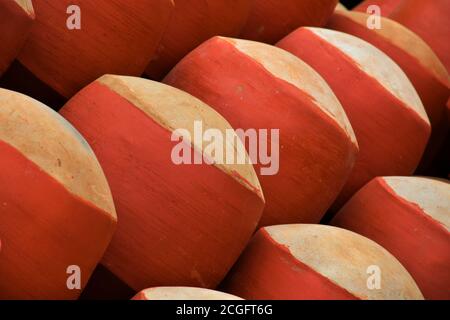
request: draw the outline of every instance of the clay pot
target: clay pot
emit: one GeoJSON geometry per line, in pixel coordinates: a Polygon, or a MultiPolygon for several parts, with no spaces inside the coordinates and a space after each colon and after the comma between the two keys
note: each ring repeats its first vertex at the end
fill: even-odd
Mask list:
{"type": "Polygon", "coordinates": [[[411,175],[417,167],[427,144],[431,130],[428,118],[418,94],[407,77],[397,64],[381,51],[363,40],[350,35],[335,31],[317,28],[300,28],[281,41],[278,46],[296,55],[314,68],[328,83],[342,104],[354,129],[360,148],[358,159],[352,173],[334,206],[333,210],[337,210],[360,188],[373,178],[382,175],[411,175]]]}
{"type": "Polygon", "coordinates": [[[203,42],[216,35],[229,36],[238,36],[247,20],[251,5],[252,0],[176,0],[174,13],[156,52],[146,70],[146,74],[152,79],[159,80],[165,76],[183,57],[203,42]]]}
{"type": "Polygon", "coordinates": [[[213,288],[221,281],[242,251],[256,228],[264,206],[264,200],[259,182],[251,164],[223,164],[216,161],[212,151],[207,148],[202,149],[202,140],[198,141],[196,137],[196,121],[201,121],[203,130],[216,129],[223,133],[231,131],[231,136],[224,139],[224,147],[236,140],[235,148],[244,150],[233,130],[222,117],[201,101],[177,89],[155,82],[139,78],[106,75],[83,89],[64,106],[61,113],[83,133],[92,145],[104,169],[112,190],[120,220],[119,226],[102,262],[110,271],[136,291],[155,286],[192,286],[213,288]],[[189,153],[190,164],[183,164],[173,157],[182,152],[177,151],[182,141],[185,155],[189,153]],[[191,138],[179,141],[179,128],[191,133],[191,138]],[[198,164],[194,161],[199,158],[213,159],[215,164],[211,165],[204,160],[198,164]]]}
{"type": "Polygon", "coordinates": [[[423,299],[421,292],[408,272],[390,253],[374,242],[353,232],[333,227],[321,225],[283,225],[263,228],[254,237],[223,284],[223,289],[227,292],[252,300],[341,300],[364,299],[374,300],[423,299]]]}
{"type": "Polygon", "coordinates": [[[385,17],[389,17],[390,14],[397,9],[397,7],[401,4],[403,0],[365,0],[353,9],[355,11],[361,12],[368,13],[372,14],[374,12],[367,12],[369,6],[375,5],[379,7],[381,16],[385,17]]]}
{"type": "Polygon", "coordinates": [[[333,220],[334,225],[354,231],[375,241],[384,247],[408,269],[427,299],[450,299],[450,232],[450,185],[448,181],[418,177],[387,177],[374,179],[357,193],[342,209],[333,220]]]}
{"type": "Polygon", "coordinates": [[[0,233],[2,244],[0,264],[0,299],[77,299],[108,245],[114,232],[117,219],[111,194],[103,172],[93,152],[87,143],[71,125],[56,113],[36,100],[15,92],[0,89],[0,166],[2,170],[0,174],[0,233]]]}
{"type": "Polygon", "coordinates": [[[20,62],[41,80],[65,97],[69,98],[84,86],[107,73],[112,73],[128,75],[141,75],[155,52],[165,29],[169,21],[174,3],[170,0],[140,0],[98,1],[82,0],[76,1],[79,11],[72,6],[74,2],[70,0],[49,1],[45,0],[34,0],[33,3],[36,14],[36,20],[32,28],[31,33],[19,57],[20,62]],[[76,19],[78,12],[80,19],[79,29],[71,29],[78,26],[76,19]]]}

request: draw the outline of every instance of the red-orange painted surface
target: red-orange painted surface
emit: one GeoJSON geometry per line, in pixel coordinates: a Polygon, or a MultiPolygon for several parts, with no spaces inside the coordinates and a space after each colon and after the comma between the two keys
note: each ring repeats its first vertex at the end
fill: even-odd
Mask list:
{"type": "Polygon", "coordinates": [[[368,12],[367,10],[369,6],[374,5],[378,6],[380,8],[382,16],[387,17],[400,5],[403,0],[368,0],[364,1],[353,9],[353,10],[366,13],[373,14],[374,12],[372,11],[368,12]]]}
{"type": "Polygon", "coordinates": [[[273,44],[297,28],[303,26],[324,26],[336,7],[338,0],[287,0],[283,1],[277,0],[254,0],[252,8],[247,23],[242,32],[241,38],[273,44]]]}
{"type": "Polygon", "coordinates": [[[170,70],[177,63],[188,53],[203,42],[216,35],[237,37],[247,20],[251,5],[253,0],[175,0],[175,9],[168,27],[165,32],[158,49],[146,70],[146,74],[152,79],[159,80],[165,76],[170,70]]]}
{"type": "Polygon", "coordinates": [[[431,165],[434,158],[441,147],[444,141],[448,128],[446,117],[445,106],[450,94],[448,79],[442,79],[437,76],[430,70],[423,66],[419,60],[409,52],[395,45],[386,38],[379,35],[375,32],[359,24],[354,22],[350,19],[341,15],[333,15],[328,24],[328,27],[340,31],[356,36],[372,44],[385,53],[399,65],[408,77],[419,95],[426,110],[432,126],[432,134],[421,166],[424,167],[431,165]]]}
{"type": "Polygon", "coordinates": [[[378,82],[360,69],[357,64],[333,46],[322,40],[307,29],[299,29],[280,42],[278,46],[291,52],[312,66],[329,84],[342,104],[349,118],[356,135],[360,149],[357,161],[350,177],[335,204],[335,209],[339,209],[355,192],[374,177],[384,175],[411,175],[415,170],[422,156],[431,132],[430,126],[420,116],[391,94],[378,82]]]}
{"type": "Polygon", "coordinates": [[[4,72],[19,53],[27,38],[34,20],[34,14],[27,13],[23,8],[19,6],[15,0],[2,0],[0,3],[0,49],[0,75],[4,72]]]}
{"type": "Polygon", "coordinates": [[[373,180],[356,194],[342,209],[336,216],[332,222],[333,225],[352,230],[377,242],[394,255],[410,273],[427,299],[450,299],[450,276],[449,272],[450,258],[450,234],[442,225],[423,212],[418,206],[399,197],[381,178],[373,180]]]}
{"type": "Polygon", "coordinates": [[[78,265],[81,269],[81,283],[84,287],[96,265],[100,260],[115,230],[116,220],[102,210],[70,193],[59,183],[10,145],[0,141],[0,167],[2,171],[0,178],[0,236],[2,240],[2,249],[0,257],[0,299],[76,299],[82,291],[78,290],[68,290],[66,283],[69,276],[66,272],[69,265],[78,265]]]}
{"type": "Polygon", "coordinates": [[[61,112],[89,141],[99,160],[110,184],[120,223],[102,263],[120,278],[137,291],[154,286],[183,286],[214,287],[219,283],[231,267],[252,235],[260,218],[264,203],[260,197],[214,166],[202,165],[174,165],[171,159],[171,150],[176,144],[170,140],[171,133],[129,102],[102,84],[93,83],[71,99],[61,112]]]}
{"type": "Polygon", "coordinates": [[[447,109],[448,121],[450,124],[450,97],[449,100],[448,100],[446,105],[447,109]]]}
{"type": "Polygon", "coordinates": [[[341,189],[353,166],[357,152],[357,148],[339,125],[315,105],[310,96],[292,85],[272,75],[260,64],[239,51],[231,44],[215,37],[190,54],[170,72],[163,82],[179,88],[195,96],[215,109],[225,117],[235,129],[280,129],[280,169],[278,174],[270,176],[260,175],[261,163],[255,165],[266,199],[266,206],[260,226],[301,222],[308,223],[318,223],[341,189]]]}
{"type": "Polygon", "coordinates": [[[265,230],[261,229],[254,237],[222,285],[223,290],[246,299],[253,300],[312,300],[316,299],[325,300],[337,300],[358,299],[353,295],[345,290],[294,257],[287,248],[275,242],[265,230]]]}

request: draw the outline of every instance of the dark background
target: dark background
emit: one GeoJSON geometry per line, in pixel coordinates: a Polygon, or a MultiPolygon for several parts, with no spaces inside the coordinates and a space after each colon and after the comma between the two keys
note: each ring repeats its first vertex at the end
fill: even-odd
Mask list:
{"type": "Polygon", "coordinates": [[[351,9],[357,5],[358,4],[362,2],[361,0],[340,0],[341,3],[349,9],[351,9]]]}

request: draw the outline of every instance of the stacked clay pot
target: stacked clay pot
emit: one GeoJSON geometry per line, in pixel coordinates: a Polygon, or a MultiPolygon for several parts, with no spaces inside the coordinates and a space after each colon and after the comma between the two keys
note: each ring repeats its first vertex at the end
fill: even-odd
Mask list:
{"type": "Polygon", "coordinates": [[[374,242],[355,233],[334,227],[319,225],[280,225],[261,229],[254,237],[223,284],[223,290],[249,300],[310,300],[317,299],[321,300],[386,299],[423,299],[422,294],[408,271],[386,250],[374,242]],[[377,273],[382,283],[377,285],[377,273]]]}
{"type": "Polygon", "coordinates": [[[431,122],[432,126],[437,128],[441,123],[445,115],[445,105],[450,94],[449,85],[449,76],[445,67],[429,46],[417,35],[400,24],[387,18],[381,18],[382,28],[372,30],[366,27],[366,22],[370,15],[354,12],[337,12],[331,18],[328,25],[332,29],[350,34],[362,39],[370,43],[385,53],[399,65],[411,81],[419,95],[423,103],[431,122]]]}
{"type": "Polygon", "coordinates": [[[324,26],[336,7],[338,0],[323,0],[319,1],[313,0],[285,0],[281,2],[278,0],[253,0],[253,5],[251,9],[247,23],[242,32],[241,38],[273,44],[295,29],[302,26],[324,26]]]}
{"type": "Polygon", "coordinates": [[[0,77],[4,73],[12,61],[16,58],[24,44],[29,33],[35,17],[33,7],[31,0],[3,0],[0,4],[0,42],[1,46],[0,57],[0,77]]]}
{"type": "Polygon", "coordinates": [[[296,55],[314,68],[328,83],[342,104],[354,129],[360,148],[358,159],[351,175],[334,206],[334,211],[344,204],[356,191],[373,178],[380,175],[409,175],[414,172],[420,161],[430,136],[431,128],[428,117],[417,93],[407,77],[397,64],[381,51],[363,40],[341,32],[317,28],[300,28],[281,41],[278,46],[296,55]]]}
{"type": "Polygon", "coordinates": [[[384,178],[376,178],[359,191],[342,209],[333,220],[334,225],[354,231],[375,241],[391,252],[408,270],[416,281],[427,299],[450,299],[450,185],[448,181],[421,177],[386,177],[384,178]]]}
{"type": "Polygon", "coordinates": [[[240,32],[247,20],[252,0],[176,0],[173,15],[156,52],[146,70],[146,74],[153,79],[158,80],[165,76],[176,63],[192,50],[203,42],[216,35],[229,36],[238,36],[240,32]]]}
{"type": "MultiPolygon", "coordinates": [[[[194,138],[196,122],[201,120],[204,130],[214,128],[223,132],[233,130],[222,117],[201,101],[177,89],[145,79],[130,77],[106,75],[83,89],[64,106],[61,112],[90,142],[100,161],[110,184],[120,220],[117,231],[101,263],[136,291],[155,286],[192,286],[213,288],[221,281],[236,260],[253,233],[260,219],[264,204],[263,194],[256,174],[249,160],[244,164],[222,164],[218,161],[184,164],[174,161],[173,154],[178,152],[179,129],[192,134],[181,141],[193,159],[215,159],[211,151],[202,148],[202,142],[194,138]]],[[[224,140],[224,146],[235,141],[237,149],[244,149],[236,135],[224,140]]]]}
{"type": "MultiPolygon", "coordinates": [[[[347,8],[337,0],[0,0],[0,300],[131,300],[140,301],[175,300],[239,300],[225,311],[250,312],[243,300],[450,300],[450,182],[439,177],[450,178],[450,79],[449,74],[450,0],[360,0],[359,5],[347,8]]],[[[219,312],[181,303],[176,313],[219,312]]]]}
{"type": "Polygon", "coordinates": [[[305,63],[287,52],[272,46],[250,41],[216,37],[208,41],[185,57],[169,74],[164,81],[193,95],[207,103],[229,120],[233,127],[245,130],[254,129],[279,130],[279,170],[273,174],[265,174],[264,170],[266,166],[259,161],[254,161],[266,198],[267,202],[261,225],[302,222],[318,223],[344,185],[353,166],[358,150],[358,146],[352,129],[345,113],[336,97],[323,79],[305,63]]]}
{"type": "Polygon", "coordinates": [[[439,57],[449,71],[450,69],[450,43],[448,40],[450,37],[450,23],[448,20],[448,12],[450,12],[450,1],[444,0],[425,1],[419,0],[404,0],[390,16],[390,18],[402,24],[417,34],[427,42],[439,57]]]}
{"type": "Polygon", "coordinates": [[[36,100],[15,92],[0,89],[0,166],[2,170],[0,174],[0,231],[1,243],[0,266],[0,299],[74,299],[78,297],[109,243],[114,232],[117,219],[110,191],[101,167],[89,145],[71,125],[56,113],[36,100]],[[79,281],[79,288],[67,286],[73,268],[80,272],[78,280],[74,280],[75,286],[79,281]]]}

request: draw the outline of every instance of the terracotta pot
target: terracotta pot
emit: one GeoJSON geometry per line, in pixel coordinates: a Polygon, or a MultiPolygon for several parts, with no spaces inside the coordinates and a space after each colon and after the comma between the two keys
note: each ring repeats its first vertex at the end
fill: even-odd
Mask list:
{"type": "Polygon", "coordinates": [[[333,220],[333,224],[356,232],[377,242],[391,252],[409,271],[427,299],[450,299],[450,185],[448,181],[427,178],[411,177],[390,177],[374,179],[357,193],[342,209],[333,220]]]}
{"type": "Polygon", "coordinates": [[[409,175],[414,172],[421,158],[429,138],[431,129],[427,115],[416,91],[400,67],[381,51],[363,40],[337,31],[315,28],[300,28],[281,41],[278,46],[291,52],[309,64],[324,77],[342,104],[355,131],[360,148],[360,153],[352,173],[334,206],[334,210],[338,209],[360,188],[373,178],[382,175],[409,175]]]}
{"type": "Polygon", "coordinates": [[[448,14],[450,11],[450,1],[446,0],[435,0],[431,1],[415,0],[404,0],[398,8],[390,16],[390,18],[397,21],[416,33],[427,42],[436,53],[444,64],[449,71],[450,69],[450,23],[448,20],[448,14]]]}
{"type": "Polygon", "coordinates": [[[242,300],[242,298],[232,295],[221,292],[208,289],[187,287],[156,287],[154,288],[147,289],[138,293],[132,300],[186,300],[190,301],[195,300],[242,300]]]}
{"type": "Polygon", "coordinates": [[[0,4],[0,44],[1,48],[0,53],[0,76],[4,72],[19,53],[23,46],[29,33],[34,20],[34,12],[31,0],[2,0],[0,4]]]}
{"type": "Polygon", "coordinates": [[[37,101],[16,92],[0,89],[0,165],[3,169],[0,174],[0,234],[2,242],[2,249],[0,263],[0,299],[76,299],[82,291],[77,289],[77,281],[69,279],[71,275],[79,275],[73,271],[67,273],[69,266],[78,266],[80,273],[80,287],[84,287],[95,267],[101,258],[114,232],[117,219],[110,191],[102,170],[94,154],[86,142],[72,126],[56,113],[37,101]],[[75,285],[75,290],[67,285],[68,282],[75,285]]]}
{"type": "Polygon", "coordinates": [[[216,35],[229,36],[238,36],[247,20],[251,5],[252,0],[176,0],[174,12],[168,27],[156,52],[146,70],[146,74],[152,79],[159,80],[165,76],[182,58],[192,50],[203,42],[216,35]]]}
{"type": "Polygon", "coordinates": [[[333,15],[327,27],[356,36],[372,44],[382,51],[395,61],[402,69],[411,81],[420,97],[426,110],[432,126],[432,135],[420,167],[425,168],[431,165],[445,138],[448,127],[445,108],[446,103],[450,94],[449,85],[449,76],[445,67],[433,51],[419,36],[400,24],[387,18],[381,18],[382,28],[371,30],[365,26],[370,15],[354,12],[340,12],[333,15]]]}
{"type": "MultiPolygon", "coordinates": [[[[152,81],[138,78],[107,75],[90,84],[70,100],[60,112],[81,131],[91,143],[106,173],[121,221],[112,242],[103,259],[103,265],[136,291],[155,286],[196,286],[213,288],[221,281],[242,251],[256,228],[264,206],[262,191],[252,165],[246,164],[177,164],[173,157],[179,144],[171,140],[177,129],[185,129],[195,136],[195,121],[202,121],[204,130],[215,128],[221,132],[231,131],[232,136],[223,141],[228,145],[233,139],[237,140],[236,148],[243,148],[230,126],[221,116],[199,100],[177,89],[152,81]]],[[[212,151],[206,148],[200,153],[201,143],[195,138],[188,141],[184,140],[184,145],[194,158],[200,157],[213,158],[212,151]]]]}
{"type": "Polygon", "coordinates": [[[170,0],[120,0],[116,1],[104,0],[95,1],[85,0],[60,0],[56,1],[40,0],[34,0],[33,4],[36,12],[36,19],[27,42],[19,57],[20,62],[40,79],[62,95],[69,98],[84,86],[99,77],[107,73],[112,73],[128,75],[141,75],[155,52],[165,29],[169,21],[174,3],[170,0]],[[67,28],[75,22],[72,11],[68,10],[71,5],[77,5],[80,9],[80,30],[67,28]]]}
{"type": "Polygon", "coordinates": [[[282,1],[276,0],[253,0],[253,5],[247,23],[242,32],[241,38],[273,44],[297,28],[303,26],[324,26],[336,7],[338,0],[286,0],[282,1]]]}
{"type": "Polygon", "coordinates": [[[374,300],[395,299],[423,299],[421,292],[408,272],[390,253],[374,242],[353,232],[333,227],[321,225],[285,225],[262,228],[255,236],[228,276],[223,285],[224,291],[252,300],[341,300],[364,299],[374,300]],[[381,288],[378,287],[377,280],[378,275],[381,280],[381,288]]]}
{"type": "MultiPolygon", "coordinates": [[[[278,151],[279,170],[268,173],[264,171],[268,166],[257,159],[253,161],[268,201],[260,225],[301,222],[316,223],[320,220],[343,186],[353,166],[357,154],[358,148],[351,126],[339,102],[324,80],[306,64],[289,53],[272,46],[250,41],[217,37],[208,41],[192,52],[177,65],[165,79],[165,83],[172,85],[186,91],[207,103],[228,119],[234,128],[246,130],[256,129],[279,130],[279,142],[273,150],[278,151]]],[[[247,146],[250,154],[255,153],[247,146]]]]}

